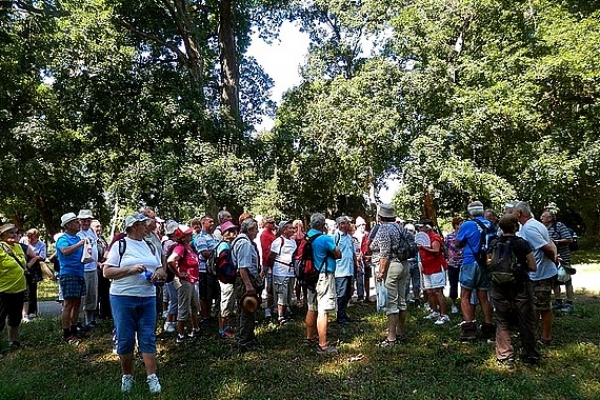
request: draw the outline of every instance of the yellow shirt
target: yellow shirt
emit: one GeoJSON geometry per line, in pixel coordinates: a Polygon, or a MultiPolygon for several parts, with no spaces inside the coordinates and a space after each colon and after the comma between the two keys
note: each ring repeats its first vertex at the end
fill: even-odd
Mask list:
{"type": "Polygon", "coordinates": [[[5,251],[4,247],[11,249],[15,256],[19,259],[23,266],[26,266],[25,256],[20,244],[16,243],[11,247],[5,243],[0,244],[0,292],[5,293],[18,293],[26,290],[26,281],[23,268],[19,264],[12,256],[5,251]]]}

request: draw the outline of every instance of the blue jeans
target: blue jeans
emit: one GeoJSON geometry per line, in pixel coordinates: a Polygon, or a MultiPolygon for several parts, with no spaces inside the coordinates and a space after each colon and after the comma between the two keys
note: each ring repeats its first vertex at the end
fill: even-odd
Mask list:
{"type": "Polygon", "coordinates": [[[133,353],[135,344],[136,332],[141,353],[146,353],[151,354],[156,353],[156,341],[155,337],[156,317],[156,297],[142,297],[115,295],[110,294],[110,299],[118,343],[117,352],[120,355],[127,355],[133,353]]]}
{"type": "Polygon", "coordinates": [[[410,290],[411,281],[412,283],[413,295],[414,299],[419,298],[421,290],[421,274],[416,259],[410,259],[407,261],[409,264],[409,273],[407,281],[406,279],[405,293],[405,297],[408,297],[410,290]]]}
{"type": "Polygon", "coordinates": [[[357,297],[360,299],[364,299],[364,293],[365,295],[364,286],[365,276],[364,271],[364,267],[362,264],[362,260],[361,263],[361,267],[357,269],[355,280],[356,278],[356,283],[357,297]]]}
{"type": "Polygon", "coordinates": [[[353,292],[352,281],[352,276],[347,276],[345,277],[336,277],[335,279],[337,298],[337,321],[342,322],[349,319],[346,311],[348,303],[350,300],[353,292]]]}

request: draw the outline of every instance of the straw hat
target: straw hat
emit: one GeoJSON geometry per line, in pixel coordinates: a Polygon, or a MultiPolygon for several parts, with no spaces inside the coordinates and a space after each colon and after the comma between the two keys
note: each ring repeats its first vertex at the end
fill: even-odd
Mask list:
{"type": "Polygon", "coordinates": [[[246,312],[250,313],[254,313],[258,308],[259,304],[258,300],[256,296],[245,295],[242,299],[242,307],[246,312]]]}

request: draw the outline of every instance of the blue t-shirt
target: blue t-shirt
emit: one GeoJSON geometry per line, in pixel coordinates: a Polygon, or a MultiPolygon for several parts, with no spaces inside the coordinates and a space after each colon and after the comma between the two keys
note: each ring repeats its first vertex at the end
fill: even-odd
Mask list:
{"type": "MultiPolygon", "coordinates": [[[[335,273],[336,267],[336,260],[327,254],[334,251],[336,247],[333,237],[323,234],[318,237],[312,242],[313,256],[315,267],[322,272],[335,273]],[[326,261],[326,267],[322,266],[325,259],[326,261]]],[[[322,232],[315,229],[310,229],[307,235],[311,237],[322,232]]]]}
{"type": "Polygon", "coordinates": [[[259,257],[257,248],[252,241],[248,238],[246,234],[240,234],[236,239],[232,251],[232,259],[237,269],[247,269],[248,273],[256,277],[259,277],[259,257]]]}
{"type": "MultiPolygon", "coordinates": [[[[463,258],[462,265],[471,264],[476,262],[475,254],[478,252],[481,239],[481,229],[477,223],[472,220],[468,220],[460,225],[457,235],[457,239],[461,244],[464,243],[463,250],[463,258]]],[[[483,223],[489,230],[492,226],[491,222],[480,216],[474,217],[483,223]]]]}
{"type": "Polygon", "coordinates": [[[60,249],[68,247],[78,243],[82,239],[78,236],[72,236],[65,232],[58,240],[56,243],[57,253],[60,265],[60,275],[70,275],[84,277],[84,265],[81,261],[83,250],[83,246],[81,246],[68,256],[64,255],[60,249]]]}
{"type": "Polygon", "coordinates": [[[542,223],[532,218],[522,225],[520,231],[520,236],[530,244],[534,250],[533,252],[537,267],[537,271],[529,273],[531,280],[535,281],[549,278],[557,275],[558,271],[554,261],[547,258],[542,249],[547,244],[550,242],[548,231],[542,223]]]}
{"type": "Polygon", "coordinates": [[[206,262],[208,261],[202,256],[202,252],[207,251],[212,252],[219,243],[219,240],[217,239],[211,234],[203,230],[200,234],[196,236],[196,240],[194,243],[194,247],[198,255],[199,261],[199,270],[204,273],[207,271],[206,262]]]}
{"type": "Polygon", "coordinates": [[[333,236],[334,242],[340,250],[342,255],[342,258],[336,260],[336,264],[335,277],[346,277],[354,275],[354,261],[355,249],[353,240],[351,235],[338,232],[333,236]]]}

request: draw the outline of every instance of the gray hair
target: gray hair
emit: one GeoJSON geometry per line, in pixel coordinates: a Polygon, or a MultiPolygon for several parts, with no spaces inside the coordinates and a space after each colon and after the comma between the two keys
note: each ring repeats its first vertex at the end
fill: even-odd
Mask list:
{"type": "Polygon", "coordinates": [[[316,213],[311,215],[310,222],[309,224],[311,229],[322,230],[325,225],[325,218],[324,214],[316,213]]]}
{"type": "Polygon", "coordinates": [[[521,212],[524,216],[529,217],[533,216],[532,215],[531,208],[528,202],[520,201],[514,207],[516,211],[521,212]]]}
{"type": "Polygon", "coordinates": [[[227,215],[229,215],[230,218],[232,218],[232,216],[230,212],[226,210],[220,210],[217,216],[219,223],[221,223],[223,222],[223,218],[227,215]]]}
{"type": "Polygon", "coordinates": [[[257,225],[257,221],[253,218],[247,218],[241,222],[240,229],[240,233],[244,233],[245,234],[256,225],[257,225]]]}

